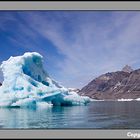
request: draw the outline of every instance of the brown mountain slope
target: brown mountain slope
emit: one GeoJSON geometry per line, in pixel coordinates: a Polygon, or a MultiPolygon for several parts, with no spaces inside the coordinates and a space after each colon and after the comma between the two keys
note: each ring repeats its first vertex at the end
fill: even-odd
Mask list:
{"type": "Polygon", "coordinates": [[[134,99],[136,98],[140,98],[140,69],[129,72],[121,71],[120,71],[108,73],[102,75],[92,81],[87,85],[80,90],[79,94],[81,95],[85,95],[95,99],[101,99],[114,100],[122,98],[126,99],[130,99],[130,98],[134,99]]]}

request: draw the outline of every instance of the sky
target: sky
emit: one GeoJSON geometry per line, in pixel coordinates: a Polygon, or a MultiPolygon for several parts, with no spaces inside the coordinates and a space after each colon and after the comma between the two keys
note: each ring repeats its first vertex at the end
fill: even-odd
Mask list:
{"type": "MultiPolygon", "coordinates": [[[[43,57],[43,61],[44,69],[48,72],[51,77],[66,87],[70,87],[81,88],[86,85],[92,80],[102,74],[109,72],[120,70],[127,64],[131,66],[134,70],[140,68],[140,11],[0,11],[0,62],[7,60],[11,56],[15,56],[24,54],[26,52],[36,52],[40,53],[43,57]]],[[[1,72],[0,73],[0,81],[3,80],[1,72]]]]}

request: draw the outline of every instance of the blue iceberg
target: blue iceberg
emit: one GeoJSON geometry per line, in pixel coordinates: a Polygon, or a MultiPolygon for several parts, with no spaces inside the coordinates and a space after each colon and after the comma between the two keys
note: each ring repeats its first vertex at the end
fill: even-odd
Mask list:
{"type": "Polygon", "coordinates": [[[39,53],[35,52],[28,52],[21,56],[11,57],[6,61],[3,61],[1,65],[2,73],[3,71],[4,80],[1,87],[0,88],[0,107],[48,107],[55,106],[60,105],[58,106],[73,105],[84,105],[90,102],[90,98],[85,96],[81,96],[77,94],[77,93],[73,91],[69,91],[69,89],[64,87],[54,80],[53,81],[45,70],[44,71],[43,64],[43,58],[39,53]]]}

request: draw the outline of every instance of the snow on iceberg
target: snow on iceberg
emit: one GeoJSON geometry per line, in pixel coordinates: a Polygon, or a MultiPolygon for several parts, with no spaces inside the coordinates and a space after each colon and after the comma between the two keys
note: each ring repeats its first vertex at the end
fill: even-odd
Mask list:
{"type": "Polygon", "coordinates": [[[76,93],[77,92],[72,92],[55,81],[51,79],[47,73],[43,68],[43,58],[39,53],[33,52],[32,53],[28,52],[21,56],[11,57],[6,61],[2,62],[1,67],[3,73],[4,79],[4,80],[1,87],[0,88],[0,107],[32,107],[41,106],[46,107],[44,106],[61,105],[84,105],[90,102],[90,98],[85,96],[81,96],[76,93]]]}

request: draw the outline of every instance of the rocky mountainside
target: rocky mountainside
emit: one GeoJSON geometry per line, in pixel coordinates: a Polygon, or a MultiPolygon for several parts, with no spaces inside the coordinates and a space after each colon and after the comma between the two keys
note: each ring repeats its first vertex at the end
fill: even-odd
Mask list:
{"type": "Polygon", "coordinates": [[[127,72],[129,73],[133,71],[133,68],[132,70],[131,66],[126,65],[122,70],[122,71],[127,72]]]}
{"type": "Polygon", "coordinates": [[[87,85],[80,90],[79,93],[81,95],[85,95],[90,97],[94,99],[101,99],[114,100],[123,98],[126,99],[133,99],[140,98],[140,69],[136,70],[131,70],[133,69],[129,66],[127,65],[120,71],[107,73],[102,75],[98,77],[92,81],[87,85]]]}

